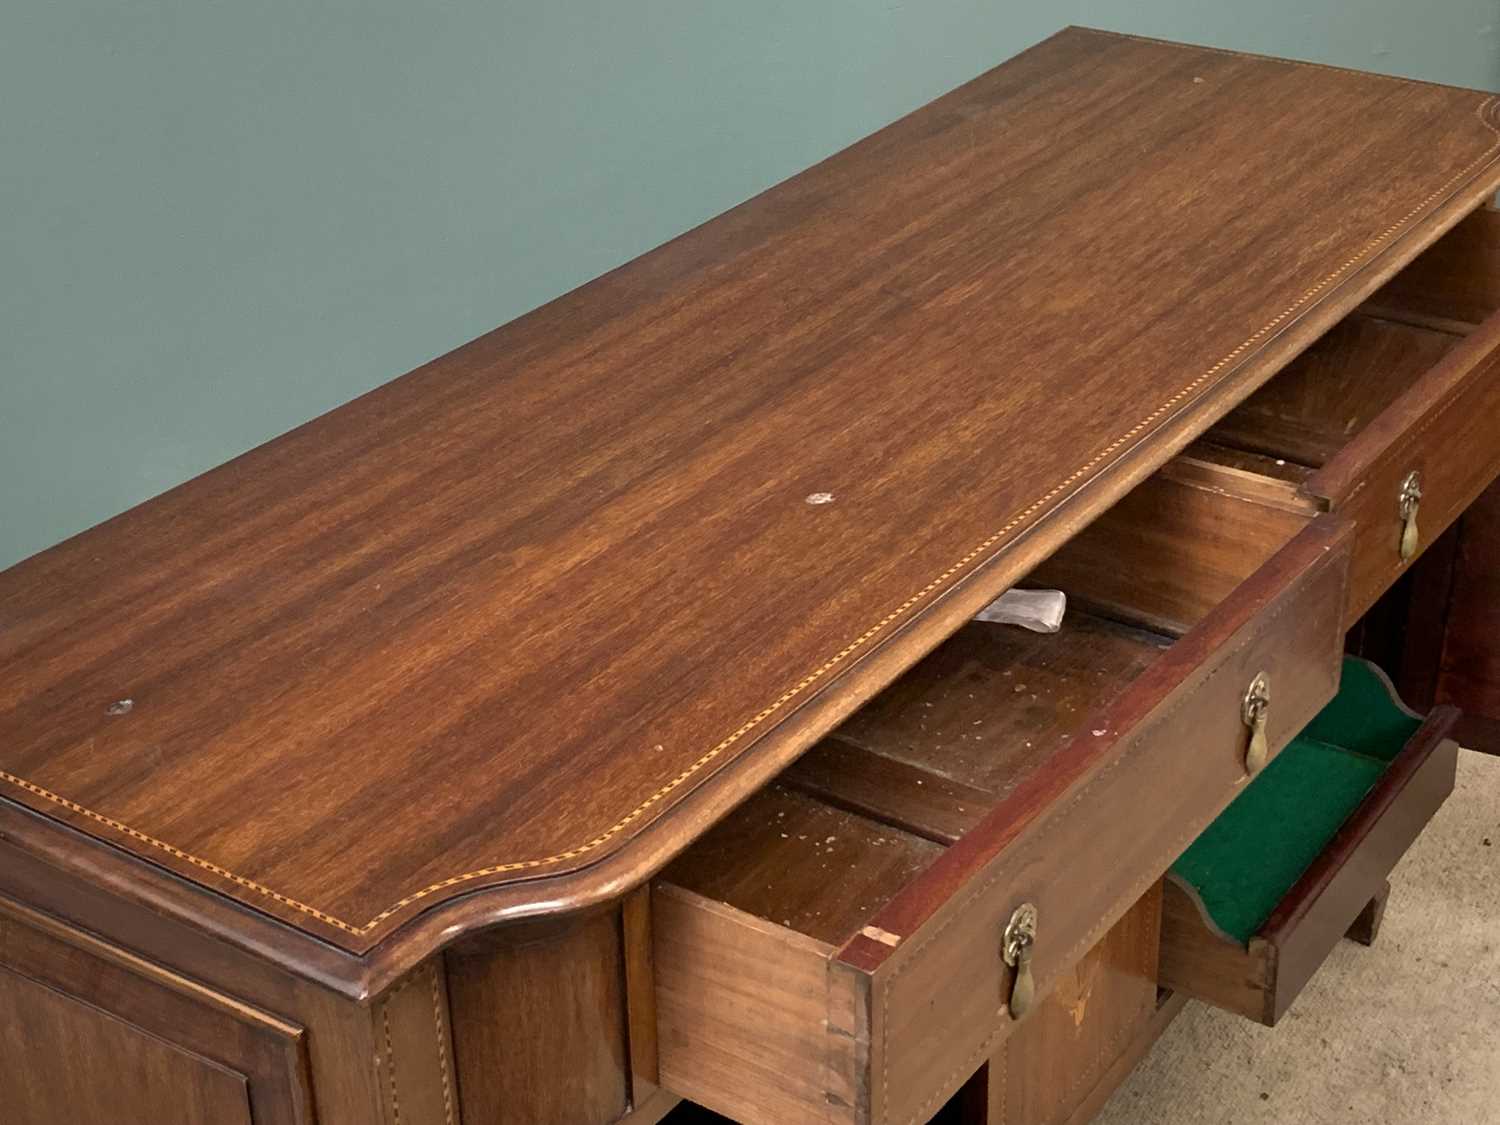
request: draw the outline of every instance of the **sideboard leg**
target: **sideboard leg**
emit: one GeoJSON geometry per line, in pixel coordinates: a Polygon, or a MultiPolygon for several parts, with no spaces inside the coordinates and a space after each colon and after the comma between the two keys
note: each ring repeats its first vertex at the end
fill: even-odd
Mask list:
{"type": "Polygon", "coordinates": [[[1346,934],[1348,938],[1366,946],[1372,946],[1377,937],[1391,889],[1389,881],[1386,881],[1379,892],[1370,900],[1349,928],[1346,934]]]}

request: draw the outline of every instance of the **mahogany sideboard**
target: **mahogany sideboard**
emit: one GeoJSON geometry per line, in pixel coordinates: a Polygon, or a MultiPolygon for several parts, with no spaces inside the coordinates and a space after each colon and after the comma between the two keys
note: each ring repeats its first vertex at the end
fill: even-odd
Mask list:
{"type": "Polygon", "coordinates": [[[218,1125],[646,1125],[694,1104],[750,1125],[1084,1122],[1189,996],[1274,1025],[1338,939],[1374,940],[1391,868],[1451,790],[1457,742],[1492,743],[1500,713],[1500,654],[1493,646],[1499,564],[1500,278],[1500,103],[1476,91],[1071,28],[701,227],[351,403],[0,574],[0,1116],[7,1124],[218,1125]],[[1063,589],[1070,608],[1053,635],[972,620],[1015,585],[1063,589]]]}

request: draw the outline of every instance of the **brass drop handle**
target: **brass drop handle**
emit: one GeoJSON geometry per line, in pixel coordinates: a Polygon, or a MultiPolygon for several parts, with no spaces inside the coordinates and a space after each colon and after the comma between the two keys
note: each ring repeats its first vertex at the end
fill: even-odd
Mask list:
{"type": "Polygon", "coordinates": [[[1038,909],[1030,902],[1021,904],[1013,913],[1003,933],[1002,955],[1006,964],[1015,970],[1008,1006],[1011,1019],[1020,1019],[1031,1007],[1035,994],[1035,984],[1031,966],[1032,951],[1037,932],[1038,909]]]}
{"type": "Polygon", "coordinates": [[[1250,728],[1251,736],[1245,759],[1246,771],[1253,777],[1263,769],[1269,757],[1269,746],[1267,733],[1270,699],[1269,681],[1265,672],[1260,672],[1252,681],[1243,698],[1242,705],[1242,720],[1250,728]]]}
{"type": "Polygon", "coordinates": [[[1417,522],[1418,511],[1422,497],[1422,482],[1420,472],[1413,470],[1401,482],[1399,497],[1399,512],[1403,525],[1400,543],[1400,557],[1403,562],[1410,561],[1417,552],[1419,541],[1419,532],[1417,522]]]}

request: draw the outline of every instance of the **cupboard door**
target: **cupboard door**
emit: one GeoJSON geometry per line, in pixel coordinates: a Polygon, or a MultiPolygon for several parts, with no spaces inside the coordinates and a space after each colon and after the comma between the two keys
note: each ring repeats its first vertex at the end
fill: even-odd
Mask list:
{"type": "Polygon", "coordinates": [[[301,1029],[6,899],[0,899],[0,1081],[7,1125],[55,1125],[60,1122],[107,1122],[123,1125],[308,1125],[312,1120],[301,1029]]]}
{"type": "Polygon", "coordinates": [[[1157,883],[1071,970],[1060,975],[1052,993],[1040,1001],[1034,1016],[1014,1033],[989,1061],[986,1077],[984,1125],[1068,1125],[1085,1105],[1106,1094],[1115,1065],[1149,1035],[1158,1010],[1157,975],[1162,903],[1161,886],[1157,883]]]}
{"type": "Polygon", "coordinates": [[[1496,641],[1500,620],[1500,484],[1490,488],[1468,509],[1459,525],[1449,582],[1442,650],[1433,702],[1453,704],[1465,712],[1456,737],[1466,746],[1500,754],[1500,645],[1496,641]]]}

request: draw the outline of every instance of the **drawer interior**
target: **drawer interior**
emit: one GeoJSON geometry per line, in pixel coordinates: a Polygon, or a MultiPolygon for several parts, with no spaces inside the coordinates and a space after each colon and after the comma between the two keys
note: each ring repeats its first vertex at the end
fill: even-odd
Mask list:
{"type": "MultiPolygon", "coordinates": [[[[1063,589],[1070,602],[1059,632],[1044,635],[1010,625],[971,621],[782,774],[780,786],[930,843],[951,844],[1069,743],[1087,718],[1123,695],[1179,638],[1308,524],[1313,508],[1293,496],[1290,487],[1273,495],[1245,496],[1205,476],[1191,462],[1174,462],[1146,481],[1035,571],[1026,585],[1063,589]]],[[[779,856],[776,871],[793,877],[779,856]]]]}
{"type": "Polygon", "coordinates": [[[1421,726],[1421,719],[1397,704],[1379,673],[1365,661],[1350,659],[1346,661],[1338,695],[1235,800],[1173,865],[1172,875],[1196,894],[1208,918],[1225,934],[1245,945],[1263,926],[1288,891],[1311,866],[1421,726]]]}
{"type": "Polygon", "coordinates": [[[1369,307],[1410,323],[1421,323],[1457,335],[1466,334],[1500,308],[1500,210],[1492,206],[1478,209],[1411,263],[1370,299],[1369,307]]]}
{"type": "Polygon", "coordinates": [[[1500,211],[1482,208],[1412,262],[1358,310],[1339,323],[1305,353],[1212,428],[1197,452],[1207,458],[1289,479],[1303,478],[1329,461],[1460,342],[1500,308],[1500,211]],[[1245,461],[1245,454],[1262,460],[1245,461]]]}
{"type": "MultiPolygon", "coordinates": [[[[1040,567],[1025,585],[1064,589],[1070,601],[1059,632],[1042,635],[1011,625],[971,621],[676,859],[653,885],[661,1071],[665,1088],[740,1121],[885,1120],[868,1107],[869,1026],[864,1008],[831,992],[829,964],[849,942],[866,939],[890,948],[903,939],[875,925],[884,907],[911,890],[966,833],[1078,741],[1102,739],[1088,724],[1152,675],[1182,637],[1297,537],[1316,517],[1290,484],[1246,496],[1188,464],[1171,464],[1144,482],[1040,567]]],[[[945,1098],[965,1076],[939,1043],[933,1047],[933,1089],[904,1089],[890,1098],[945,1098]]],[[[1283,700],[1304,718],[1274,736],[1283,741],[1328,696],[1288,681],[1283,700]]],[[[1243,732],[1235,693],[1224,762],[1240,777],[1243,732]]],[[[1006,1019],[998,1002],[982,1004],[989,1019],[1006,1019]]],[[[1005,972],[988,941],[981,956],[1005,972]]]]}

